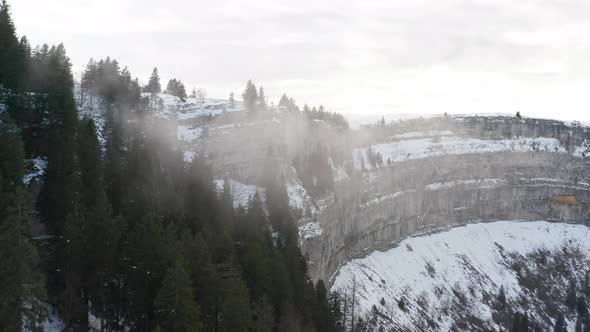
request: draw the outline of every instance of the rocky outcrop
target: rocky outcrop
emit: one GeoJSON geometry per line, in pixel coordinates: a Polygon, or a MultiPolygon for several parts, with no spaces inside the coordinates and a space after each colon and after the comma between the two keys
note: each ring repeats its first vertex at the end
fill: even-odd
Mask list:
{"type": "MultiPolygon", "coordinates": [[[[547,220],[556,222],[585,223],[590,220],[590,160],[587,145],[589,137],[587,128],[548,120],[525,120],[502,117],[457,117],[424,121],[421,127],[405,128],[401,125],[372,129],[380,132],[381,139],[374,142],[372,153],[380,152],[382,160],[394,161],[364,168],[356,162],[357,170],[348,178],[337,182],[333,203],[323,209],[318,216],[323,235],[304,241],[303,248],[309,260],[311,273],[314,278],[329,279],[343,263],[352,258],[362,257],[373,251],[389,249],[405,237],[469,223],[503,220],[547,220]],[[408,153],[407,147],[416,153],[408,153]]],[[[361,155],[366,152],[366,147],[355,151],[361,155]]]]}

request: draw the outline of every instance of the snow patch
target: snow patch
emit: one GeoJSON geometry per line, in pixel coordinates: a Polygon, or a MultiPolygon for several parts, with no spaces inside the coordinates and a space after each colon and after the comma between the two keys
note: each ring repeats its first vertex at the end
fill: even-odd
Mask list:
{"type": "Polygon", "coordinates": [[[483,301],[484,294],[497,294],[500,287],[504,287],[507,299],[515,299],[524,294],[515,271],[505,264],[505,254],[514,252],[525,255],[540,249],[553,251],[560,250],[565,244],[578,246],[585,254],[590,255],[590,228],[585,226],[541,221],[532,222],[499,221],[491,223],[472,224],[436,234],[406,239],[396,247],[384,252],[376,251],[364,258],[350,261],[340,268],[334,279],[332,290],[348,294],[355,281],[360,311],[368,315],[373,305],[390,314],[395,326],[404,327],[409,331],[414,331],[414,320],[421,315],[429,317],[438,324],[438,329],[444,331],[450,330],[454,321],[452,315],[442,314],[441,309],[452,300],[454,289],[474,297],[470,313],[492,325],[491,308],[483,301]],[[405,312],[397,305],[402,298],[407,304],[405,312]],[[419,301],[425,302],[429,305],[425,308],[418,305],[419,301]],[[380,306],[381,299],[387,304],[387,309],[380,306]]]}
{"type": "Polygon", "coordinates": [[[38,157],[29,161],[33,163],[32,164],[33,168],[31,173],[26,174],[23,178],[23,182],[25,185],[29,185],[32,181],[34,179],[43,176],[47,167],[47,162],[46,158],[42,157],[38,157]]]}
{"type": "MultiPolygon", "coordinates": [[[[236,208],[239,206],[247,207],[248,205],[249,198],[258,192],[260,196],[263,201],[265,200],[265,194],[266,190],[264,188],[253,185],[247,185],[232,179],[228,179],[229,183],[230,190],[232,194],[234,207],[236,208]]],[[[214,180],[217,192],[222,194],[225,180],[221,179],[214,180]]]]}
{"type": "Polygon", "coordinates": [[[310,222],[299,226],[299,237],[306,240],[312,238],[318,237],[322,235],[323,234],[323,230],[320,225],[319,222],[310,222]]]}
{"type": "Polygon", "coordinates": [[[313,216],[318,212],[316,207],[314,206],[313,201],[299,180],[292,180],[287,183],[287,192],[289,199],[289,205],[293,208],[299,209],[305,213],[310,212],[313,216]]]}
{"type": "Polygon", "coordinates": [[[426,131],[422,132],[418,131],[404,133],[391,136],[388,138],[400,140],[404,139],[408,139],[423,138],[427,137],[448,136],[452,136],[454,132],[447,130],[443,131],[426,131]]]}
{"type": "Polygon", "coordinates": [[[183,154],[183,160],[187,163],[191,163],[194,159],[196,156],[196,152],[192,151],[184,151],[183,154]]]}
{"type": "Polygon", "coordinates": [[[177,136],[178,140],[184,141],[188,143],[192,143],[198,140],[201,136],[203,132],[203,128],[199,127],[194,128],[190,126],[180,125],[179,125],[177,129],[177,136]]]}
{"type": "Polygon", "coordinates": [[[464,186],[476,186],[481,188],[501,186],[506,184],[506,181],[502,179],[474,179],[470,180],[464,180],[448,182],[442,182],[430,184],[424,187],[425,190],[433,190],[446,189],[454,187],[463,185],[464,186]]]}

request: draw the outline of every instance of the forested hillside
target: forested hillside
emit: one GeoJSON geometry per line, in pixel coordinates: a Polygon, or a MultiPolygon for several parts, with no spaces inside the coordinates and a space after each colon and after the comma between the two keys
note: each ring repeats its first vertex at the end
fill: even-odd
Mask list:
{"type": "MultiPolygon", "coordinates": [[[[220,193],[216,190],[211,169],[205,161],[197,157],[188,165],[183,162],[182,152],[169,142],[157,119],[150,115],[156,106],[150,96],[161,91],[157,69],[145,87],[114,59],[91,60],[76,90],[69,60],[64,45],[32,47],[25,37],[17,38],[8,3],[3,1],[0,10],[0,296],[0,331],[63,329],[69,331],[201,331],[336,331],[337,327],[324,282],[311,282],[307,274],[306,262],[298,247],[298,234],[281,174],[268,173],[266,198],[253,194],[246,206],[234,207],[228,182],[220,193]],[[99,133],[92,118],[78,113],[77,105],[90,98],[98,101],[107,112],[99,133]]],[[[185,87],[179,80],[171,80],[167,86],[167,93],[186,99],[185,87]]],[[[321,118],[323,113],[307,109],[311,117],[321,118]]]]}

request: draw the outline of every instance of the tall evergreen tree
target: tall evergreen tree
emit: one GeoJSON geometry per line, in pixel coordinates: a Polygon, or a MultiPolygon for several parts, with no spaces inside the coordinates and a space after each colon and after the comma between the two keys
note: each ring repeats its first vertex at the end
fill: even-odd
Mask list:
{"type": "Polygon", "coordinates": [[[253,81],[249,80],[246,85],[246,87],[243,93],[242,92],[242,97],[245,107],[247,111],[254,111],[256,110],[257,100],[258,100],[257,91],[255,85],[251,82],[253,81]]]}
{"type": "Polygon", "coordinates": [[[264,93],[264,89],[261,85],[257,96],[257,105],[258,109],[263,110],[265,110],[267,106],[266,101],[266,97],[264,93]]]}
{"type": "Polygon", "coordinates": [[[169,80],[165,93],[178,97],[183,101],[187,98],[186,90],[184,85],[180,80],[174,79],[169,80]]]}
{"type": "Polygon", "coordinates": [[[566,328],[564,316],[561,314],[560,314],[554,326],[554,332],[566,332],[566,328]]]}
{"type": "Polygon", "coordinates": [[[0,114],[0,263],[0,299],[0,331],[19,331],[23,326],[34,331],[41,331],[41,323],[45,318],[47,313],[41,303],[45,298],[45,292],[42,278],[36,269],[36,250],[30,241],[29,218],[31,212],[22,182],[24,170],[23,144],[16,133],[16,129],[9,118],[8,114],[0,114]]]}
{"type": "Polygon", "coordinates": [[[144,92],[155,94],[160,93],[161,91],[160,77],[159,76],[157,67],[153,69],[153,70],[148,83],[144,88],[144,92]]]}
{"type": "Polygon", "coordinates": [[[155,300],[156,315],[159,323],[163,331],[171,331],[188,332],[199,331],[202,327],[199,318],[199,309],[194,299],[193,291],[189,274],[187,271],[187,263],[183,261],[182,257],[178,257],[173,267],[168,269],[163,280],[162,286],[155,300]]]}
{"type": "Polygon", "coordinates": [[[83,287],[81,265],[82,259],[81,254],[83,246],[83,225],[81,217],[80,192],[80,173],[77,152],[78,117],[73,96],[73,80],[70,69],[71,65],[62,44],[49,50],[47,66],[47,108],[49,116],[49,126],[47,158],[48,164],[38,202],[42,220],[47,223],[49,229],[58,239],[55,243],[55,252],[49,268],[52,272],[49,279],[52,293],[58,300],[60,310],[68,328],[79,329],[87,329],[87,310],[83,295],[83,287]]]}
{"type": "Polygon", "coordinates": [[[235,101],[234,94],[232,91],[229,95],[229,107],[233,109],[235,109],[235,101]]]}
{"type": "Polygon", "coordinates": [[[6,0],[2,0],[0,4],[0,85],[9,89],[16,90],[23,87],[23,81],[26,70],[25,55],[24,53],[26,50],[22,48],[17,38],[14,23],[11,16],[10,7],[6,0]]]}
{"type": "Polygon", "coordinates": [[[567,291],[566,299],[565,301],[567,306],[570,310],[574,310],[576,307],[577,300],[576,285],[576,281],[573,279],[571,279],[567,291]]]}

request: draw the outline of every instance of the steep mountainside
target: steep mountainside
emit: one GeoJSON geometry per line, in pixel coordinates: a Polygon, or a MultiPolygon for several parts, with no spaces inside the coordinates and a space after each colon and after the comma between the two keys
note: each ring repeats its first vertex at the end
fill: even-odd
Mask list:
{"type": "Polygon", "coordinates": [[[305,242],[304,246],[309,256],[311,273],[317,278],[329,279],[345,261],[351,258],[362,257],[376,249],[385,250],[407,236],[442,228],[479,221],[516,220],[548,220],[562,222],[586,223],[589,218],[590,185],[589,148],[590,138],[588,128],[580,125],[547,120],[479,116],[475,117],[444,117],[403,121],[389,125],[376,126],[363,130],[357,136],[357,144],[352,153],[353,161],[347,176],[335,180],[334,201],[319,213],[318,222],[323,231],[322,236],[305,242]]]}
{"type": "Polygon", "coordinates": [[[377,324],[397,331],[456,330],[504,331],[511,328],[516,312],[527,314],[531,325],[543,331],[552,331],[559,313],[565,313],[566,324],[572,332],[576,321],[576,311],[567,307],[568,292],[570,280],[576,281],[579,296],[589,290],[585,273],[590,266],[590,230],[586,226],[543,222],[517,222],[499,221],[485,224],[474,224],[456,228],[441,233],[411,238],[401,241],[398,246],[385,252],[376,251],[361,259],[352,260],[343,266],[335,278],[333,288],[345,296],[351,308],[354,299],[358,317],[373,317],[377,324]]]}
{"type": "MultiPolygon", "coordinates": [[[[227,101],[189,99],[182,101],[176,97],[160,94],[149,96],[156,125],[172,146],[183,152],[185,163],[199,157],[212,165],[217,188],[221,193],[224,179],[228,179],[233,194],[235,207],[244,206],[256,191],[265,198],[265,174],[281,174],[299,226],[300,242],[308,261],[312,278],[327,280],[332,289],[348,296],[353,282],[358,289],[358,316],[378,316],[378,324],[396,330],[500,330],[510,325],[516,312],[526,312],[539,328],[552,328],[559,313],[564,312],[562,299],[569,279],[579,280],[587,267],[587,227],[560,223],[587,223],[590,218],[590,129],[578,123],[499,116],[442,116],[398,120],[342,131],[325,122],[310,119],[280,107],[269,107],[265,112],[249,113],[237,101],[233,106],[227,101]],[[304,164],[319,160],[327,167],[328,181],[318,172],[310,177],[304,164]],[[436,235],[404,240],[409,237],[473,223],[480,223],[436,235]],[[501,286],[506,290],[506,309],[500,309],[496,300],[501,286]],[[540,282],[541,276],[554,268],[561,269],[547,282],[540,282]],[[480,224],[500,220],[551,221],[530,223],[502,222],[480,224]],[[543,264],[525,264],[541,258],[543,264]]],[[[94,101],[81,106],[81,114],[91,115],[101,127],[101,104],[94,101]]],[[[575,314],[564,318],[569,325],[575,324],[575,314]]]]}

